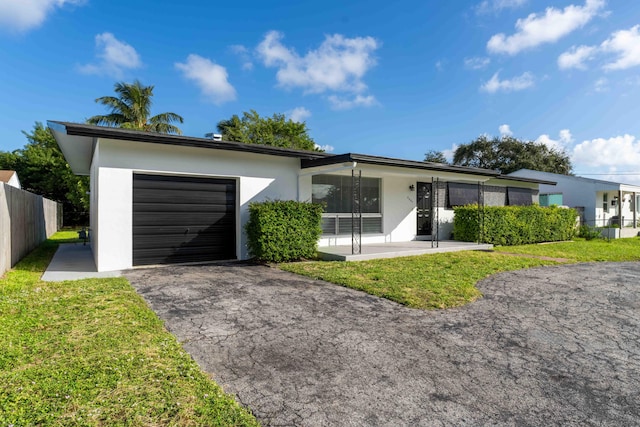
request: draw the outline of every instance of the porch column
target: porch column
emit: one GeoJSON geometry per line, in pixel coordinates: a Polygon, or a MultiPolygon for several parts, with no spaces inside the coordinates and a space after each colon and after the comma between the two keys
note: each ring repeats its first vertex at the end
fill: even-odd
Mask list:
{"type": "Polygon", "coordinates": [[[618,192],[618,210],[619,224],[620,228],[623,228],[622,206],[623,199],[622,196],[622,192],[620,189],[618,192]]]}
{"type": "Polygon", "coordinates": [[[632,204],[631,204],[633,207],[632,213],[633,217],[633,228],[637,228],[637,223],[636,225],[637,217],[637,205],[636,207],[637,199],[637,193],[633,191],[632,196],[633,197],[632,204]]]}
{"type": "Polygon", "coordinates": [[[361,254],[362,224],[361,194],[361,169],[356,174],[355,170],[352,170],[352,254],[361,254]]]}

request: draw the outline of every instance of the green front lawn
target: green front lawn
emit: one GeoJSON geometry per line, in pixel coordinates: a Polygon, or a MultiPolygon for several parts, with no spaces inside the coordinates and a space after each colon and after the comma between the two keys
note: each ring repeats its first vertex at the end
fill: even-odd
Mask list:
{"type": "Polygon", "coordinates": [[[476,300],[482,295],[475,285],[479,280],[500,272],[539,266],[558,264],[557,261],[534,258],[538,256],[566,259],[570,262],[609,261],[640,261],[640,238],[614,240],[610,242],[599,240],[586,241],[579,239],[571,242],[503,247],[496,248],[496,252],[479,252],[473,251],[445,253],[355,262],[326,262],[320,261],[280,264],[280,269],[327,281],[383,297],[414,308],[428,309],[456,307],[476,300]],[[506,253],[528,254],[534,257],[513,256],[506,253]]]}
{"type": "Polygon", "coordinates": [[[135,426],[160,425],[199,426],[259,425],[252,415],[228,395],[198,367],[173,336],[164,329],[162,323],[124,278],[79,280],[57,283],[41,282],[39,278],[55,251],[58,242],[75,241],[76,232],[59,233],[28,256],[0,280],[0,425],[86,425],[90,426],[125,425],[135,426]]]}
{"type": "Polygon", "coordinates": [[[516,257],[495,253],[465,251],[461,252],[440,253],[407,257],[350,262],[325,262],[321,261],[279,264],[281,269],[338,284],[392,300],[410,307],[423,309],[446,308],[460,306],[477,299],[482,295],[475,286],[476,282],[495,273],[557,263],[533,258],[516,257]]]}
{"type": "Polygon", "coordinates": [[[515,253],[568,259],[571,262],[594,262],[607,261],[612,262],[635,261],[640,261],[640,237],[617,239],[609,241],[602,239],[596,239],[588,241],[576,238],[575,241],[529,245],[496,247],[495,250],[499,252],[515,253]]]}

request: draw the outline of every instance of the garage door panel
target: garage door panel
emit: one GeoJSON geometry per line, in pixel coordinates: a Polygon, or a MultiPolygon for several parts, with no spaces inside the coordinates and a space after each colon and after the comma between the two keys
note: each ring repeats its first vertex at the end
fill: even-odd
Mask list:
{"type": "Polygon", "coordinates": [[[139,236],[134,243],[134,249],[152,249],[160,247],[177,249],[183,247],[196,248],[200,248],[216,246],[221,246],[221,238],[231,239],[235,236],[228,232],[226,236],[220,233],[212,234],[171,234],[153,235],[139,236]]]}
{"type": "Polygon", "coordinates": [[[235,193],[226,192],[214,193],[206,190],[200,191],[163,190],[148,190],[144,189],[138,190],[134,189],[136,192],[136,200],[141,203],[154,203],[171,204],[173,201],[181,204],[206,204],[227,205],[232,203],[235,197],[235,193]]]}
{"type": "Polygon", "coordinates": [[[194,212],[207,213],[218,213],[235,212],[235,207],[231,204],[222,204],[218,205],[212,204],[185,204],[163,203],[137,203],[134,207],[134,212],[138,212],[142,213],[147,212],[151,212],[151,213],[160,211],[167,212],[171,212],[190,213],[194,212]]]}
{"type": "Polygon", "coordinates": [[[185,234],[185,229],[189,227],[189,233],[195,234],[212,233],[220,233],[224,230],[230,230],[229,232],[235,233],[235,229],[233,225],[229,226],[228,223],[222,223],[224,224],[211,226],[212,225],[194,225],[186,227],[182,225],[178,226],[165,226],[159,231],[157,226],[137,226],[133,228],[134,235],[138,236],[153,235],[166,235],[185,234]]]}
{"type": "Polygon", "coordinates": [[[183,248],[176,249],[172,248],[142,249],[136,251],[134,255],[134,264],[141,265],[175,263],[198,262],[203,262],[212,261],[210,254],[215,253],[222,257],[217,259],[230,259],[234,258],[234,254],[229,251],[223,246],[209,246],[211,247],[183,248]]]}
{"type": "Polygon", "coordinates": [[[195,177],[165,176],[145,175],[141,178],[143,175],[137,174],[137,178],[133,188],[140,189],[178,190],[182,191],[199,190],[222,192],[235,189],[235,180],[229,179],[215,179],[195,177]]]}
{"type": "Polygon", "coordinates": [[[235,221],[235,216],[227,213],[190,213],[188,216],[181,213],[163,212],[155,212],[153,213],[146,213],[136,220],[135,226],[182,226],[186,227],[195,226],[202,226],[222,224],[229,225],[233,225],[235,221]]]}
{"type": "Polygon", "coordinates": [[[133,259],[134,265],[208,261],[235,258],[236,218],[236,184],[234,180],[222,179],[134,174],[133,195],[133,259]]]}

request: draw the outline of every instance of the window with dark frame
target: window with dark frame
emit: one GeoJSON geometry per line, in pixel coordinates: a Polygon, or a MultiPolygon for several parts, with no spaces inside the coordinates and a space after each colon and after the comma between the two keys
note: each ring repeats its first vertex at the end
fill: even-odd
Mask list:
{"type": "Polygon", "coordinates": [[[610,212],[609,211],[608,197],[608,193],[604,192],[606,193],[603,193],[603,211],[606,213],[610,212]]]}
{"type": "MultiPolygon", "coordinates": [[[[353,192],[352,179],[350,175],[325,175],[312,175],[312,202],[323,205],[322,225],[323,235],[351,235],[352,221],[351,217],[353,192]]],[[[362,233],[382,233],[381,193],[381,178],[362,177],[360,187],[361,191],[362,233]]]]}
{"type": "Polygon", "coordinates": [[[507,204],[511,206],[528,206],[533,204],[533,190],[528,188],[507,187],[507,204]]]}
{"type": "Polygon", "coordinates": [[[456,206],[462,206],[472,204],[477,204],[479,199],[478,188],[477,184],[454,183],[450,182],[447,185],[447,208],[451,209],[456,206]]]}

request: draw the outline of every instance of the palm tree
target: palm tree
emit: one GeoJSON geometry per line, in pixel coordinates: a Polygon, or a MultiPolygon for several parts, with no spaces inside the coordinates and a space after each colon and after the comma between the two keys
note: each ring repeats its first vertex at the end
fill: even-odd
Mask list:
{"type": "Polygon", "coordinates": [[[137,80],[131,84],[120,82],[116,83],[114,89],[118,97],[108,96],[97,98],[96,102],[106,106],[112,111],[106,115],[97,115],[88,119],[86,123],[97,125],[139,130],[150,132],[173,134],[182,134],[181,130],[171,123],[177,122],[183,123],[183,118],[178,114],[167,112],[149,118],[154,86],[144,86],[137,80]]]}

